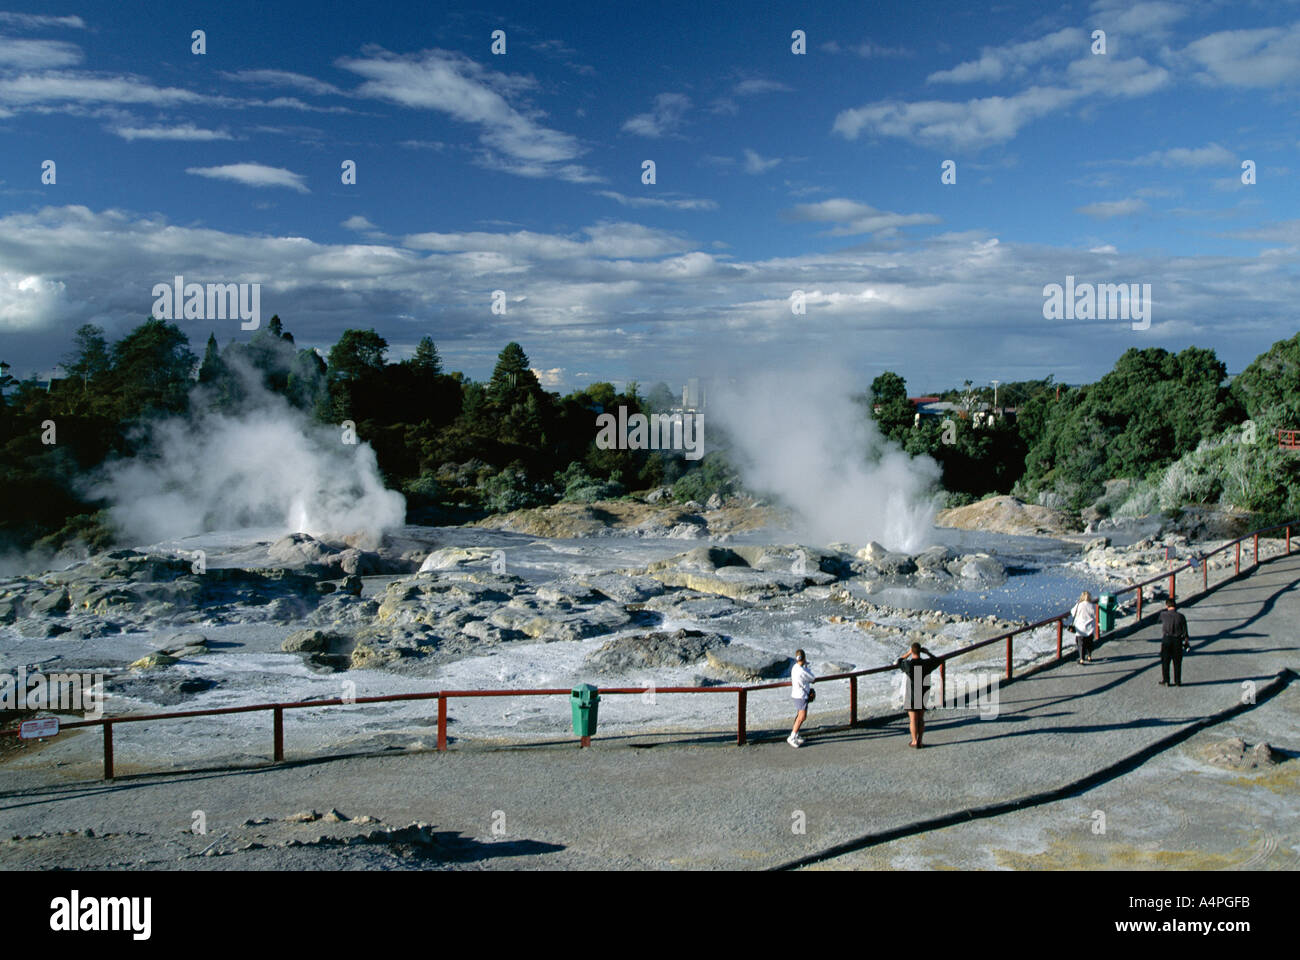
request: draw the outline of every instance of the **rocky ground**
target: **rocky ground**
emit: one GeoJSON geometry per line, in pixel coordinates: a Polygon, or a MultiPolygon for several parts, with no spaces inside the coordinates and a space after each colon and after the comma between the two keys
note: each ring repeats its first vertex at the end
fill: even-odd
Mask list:
{"type": "MultiPolygon", "coordinates": [[[[878,665],[913,640],[939,652],[1015,628],[1026,620],[963,614],[881,601],[881,596],[938,597],[955,590],[970,598],[1003,589],[1024,571],[994,552],[937,545],[909,555],[876,545],[753,542],[773,519],[772,509],[740,499],[701,505],[638,501],[568,504],[500,516],[469,538],[470,528],[450,528],[422,540],[398,534],[372,547],[296,534],[265,540],[242,541],[204,560],[192,551],[151,549],[107,551],[59,570],[0,580],[0,652],[9,669],[103,672],[110,714],[339,696],[303,678],[369,679],[366,694],[444,688],[567,686],[582,678],[625,687],[655,680],[685,686],[743,682],[787,676],[794,645],[820,653],[820,674],[878,665]],[[710,542],[673,552],[672,542],[706,535],[710,542]]],[[[1131,582],[1168,570],[1164,552],[1179,558],[1202,547],[1171,531],[1127,547],[1075,532],[1077,556],[1065,564],[1086,582],[1131,582]]],[[[1064,528],[1056,511],[989,500],[945,517],[1020,533],[1064,528]]],[[[522,732],[510,710],[493,721],[522,732]]],[[[471,736],[473,718],[462,713],[460,736],[471,736]]],[[[1230,552],[1210,562],[1214,572],[1233,562],[1230,552]]],[[[1016,655],[1031,658],[1044,652],[1031,644],[1016,655]]],[[[1282,548],[1265,540],[1261,557],[1282,548]]]]}

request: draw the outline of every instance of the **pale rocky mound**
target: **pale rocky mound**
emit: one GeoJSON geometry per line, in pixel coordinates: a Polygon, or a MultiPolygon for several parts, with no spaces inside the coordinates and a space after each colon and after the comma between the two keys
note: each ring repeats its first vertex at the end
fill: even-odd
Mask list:
{"type": "Polygon", "coordinates": [[[1271,767],[1281,761],[1282,756],[1267,743],[1261,742],[1251,747],[1241,738],[1233,737],[1225,740],[1208,744],[1201,748],[1201,755],[1205,760],[1213,765],[1233,770],[1252,770],[1271,767]]]}
{"type": "Polygon", "coordinates": [[[611,500],[588,503],[565,502],[490,516],[470,525],[549,538],[573,538],[620,534],[676,538],[680,539],[715,538],[744,531],[762,529],[778,519],[773,508],[750,506],[746,501],[733,500],[711,510],[696,504],[683,505],[645,502],[634,500],[611,500]]]}
{"type": "Polygon", "coordinates": [[[979,530],[1010,535],[1045,536],[1053,537],[1070,535],[1078,531],[1077,525],[1063,512],[1052,508],[1025,503],[1011,496],[997,496],[965,506],[943,510],[936,516],[936,526],[968,530],[979,530]]]}

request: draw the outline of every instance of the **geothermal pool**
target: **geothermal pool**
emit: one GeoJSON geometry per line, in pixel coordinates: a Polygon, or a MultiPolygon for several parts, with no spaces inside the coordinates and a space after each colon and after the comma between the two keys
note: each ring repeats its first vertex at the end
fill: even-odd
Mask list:
{"type": "MultiPolygon", "coordinates": [[[[281,640],[304,623],[205,623],[202,609],[194,610],[186,624],[98,637],[24,637],[11,625],[0,627],[0,651],[9,670],[20,663],[47,671],[105,669],[126,678],[125,665],[155,650],[181,630],[202,632],[211,651],[166,668],[166,685],[128,682],[106,703],[109,714],[214,708],[250,704],[449,689],[568,687],[587,681],[606,686],[694,686],[701,682],[699,665],[597,677],[584,665],[587,657],[617,635],[684,628],[714,632],[761,651],[785,655],[802,646],[818,675],[879,665],[896,659],[906,645],[903,635],[877,638],[853,624],[861,615],[831,599],[829,588],[814,588],[698,618],[662,614],[652,622],[584,640],[547,642],[519,641],[485,647],[483,653],[440,664],[405,663],[401,669],[349,669],[329,674],[311,668],[300,654],[280,652],[281,640]],[[212,682],[211,688],[176,699],[160,694],[187,680],[212,682]]],[[[893,586],[867,594],[850,583],[849,592],[879,605],[1033,621],[1068,608],[1083,588],[1102,593],[1109,584],[1066,567],[1079,547],[1054,540],[935,528],[929,541],[965,553],[992,553],[1009,571],[1004,585],[972,589],[935,590],[893,586]]],[[[447,547],[500,549],[509,573],[535,584],[570,576],[617,572],[674,556],[708,541],[611,536],[576,539],[549,539],[477,528],[405,526],[389,535],[392,550],[425,552],[447,547]]],[[[119,766],[158,769],[218,761],[249,762],[268,757],[270,745],[270,713],[167,721],[119,727],[115,737],[119,766]]],[[[436,709],[432,701],[294,710],[285,714],[286,748],[290,756],[350,749],[433,747],[436,709]]],[[[503,698],[451,700],[449,734],[463,740],[559,739],[570,734],[567,698],[503,698]]],[[[606,697],[601,704],[601,732],[611,736],[656,730],[733,731],[735,695],[658,695],[606,697]]],[[[144,552],[204,551],[209,568],[273,566],[265,547],[283,532],[257,529],[207,534],[142,546],[144,552]]],[[[76,762],[98,757],[98,730],[60,738],[25,763],[76,762]]],[[[750,696],[748,716],[753,729],[789,722],[789,691],[773,690],[750,696]]],[[[887,676],[864,678],[859,687],[860,712],[885,709],[896,694],[887,676]]],[[[1022,664],[1055,649],[1055,630],[1049,627],[1017,642],[1014,659],[1022,664]]],[[[847,683],[822,685],[812,717],[842,713],[847,707],[847,683]]],[[[939,629],[948,649],[975,638],[979,624],[959,621],[939,629]]],[[[1004,653],[996,644],[985,657],[962,658],[962,671],[998,670],[1004,653]]],[[[794,543],[794,538],[770,531],[732,539],[723,545],[794,543]]],[[[363,596],[379,596],[395,575],[364,577],[363,596]]],[[[879,615],[878,625],[913,628],[917,621],[879,615]]]]}

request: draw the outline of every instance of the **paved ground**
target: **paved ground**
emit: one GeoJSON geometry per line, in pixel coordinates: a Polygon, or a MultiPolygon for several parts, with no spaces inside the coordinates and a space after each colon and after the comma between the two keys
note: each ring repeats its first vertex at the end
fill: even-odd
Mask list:
{"type": "Polygon", "coordinates": [[[95,866],[217,869],[411,867],[503,868],[628,867],[668,868],[771,867],[811,858],[823,866],[1296,866],[1295,823],[1300,801],[1292,760],[1260,779],[1206,774],[1193,785],[1186,746],[1163,743],[1241,705],[1244,683],[1254,684],[1262,701],[1197,737],[1243,732],[1296,752],[1298,698],[1278,676],[1300,668],[1300,554],[1275,560],[1185,608],[1194,638],[1181,689],[1158,687],[1158,626],[1104,644],[1090,667],[1066,662],[1002,687],[997,718],[932,712],[924,751],[909,750],[904,720],[851,730],[811,730],[807,746],[793,751],[780,738],[737,748],[725,734],[685,744],[654,738],[602,741],[585,751],[559,745],[346,758],[248,770],[131,778],[115,783],[22,788],[15,770],[0,770],[0,836],[26,838],[0,842],[0,863],[12,867],[95,866]],[[1217,805],[1245,832],[1236,845],[1198,860],[1159,857],[1186,848],[1192,834],[1221,832],[1222,821],[1192,821],[1187,808],[1217,805]],[[939,826],[947,816],[965,822],[974,811],[1071,788],[1075,795],[960,826],[939,826]],[[283,820],[298,811],[332,809],[380,823],[283,820]],[[1109,849],[1089,829],[1096,809],[1110,812],[1109,849]],[[382,834],[416,822],[432,824],[432,833],[382,834]],[[1173,830],[1133,831],[1144,816],[1173,830]],[[200,810],[207,834],[190,832],[200,810]],[[1124,844],[1145,854],[1125,862],[1124,844]],[[1149,797],[1171,783],[1175,796],[1149,797]]]}

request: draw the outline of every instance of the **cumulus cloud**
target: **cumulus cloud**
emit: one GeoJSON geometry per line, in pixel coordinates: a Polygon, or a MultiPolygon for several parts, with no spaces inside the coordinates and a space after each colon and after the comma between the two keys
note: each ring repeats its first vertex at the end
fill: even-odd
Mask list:
{"type": "Polygon", "coordinates": [[[285,187],[304,194],[310,192],[303,181],[303,176],[285,169],[252,162],[247,162],[211,167],[193,167],[185,169],[187,173],[214,179],[226,180],[244,185],[261,188],[272,187],[285,187]]]}
{"type": "Polygon", "coordinates": [[[1221,31],[1199,39],[1187,45],[1178,55],[1178,61],[1193,64],[1198,80],[1208,84],[1245,88],[1287,85],[1300,80],[1300,21],[1289,26],[1221,31]]]}
{"type": "MultiPolygon", "coordinates": [[[[152,285],[180,274],[194,282],[261,282],[263,315],[278,312],[301,346],[327,348],[361,317],[389,340],[394,355],[413,348],[421,332],[410,318],[437,316],[437,343],[450,368],[486,377],[503,343],[522,342],[538,368],[621,372],[644,383],[696,375],[702,362],[732,358],[740,365],[789,354],[801,344],[846,358],[868,378],[883,369],[899,370],[921,391],[971,378],[1028,379],[1054,373],[1067,382],[1095,379],[1115,361],[1118,330],[1103,321],[1044,322],[1042,288],[1072,274],[1082,283],[1141,277],[1159,289],[1151,336],[1163,344],[1214,343],[1230,369],[1238,369],[1276,340],[1292,336],[1300,283],[1292,255],[1210,254],[1181,257],[1114,249],[1101,236],[1077,248],[1006,242],[980,231],[929,234],[885,248],[862,244],[758,259],[716,255],[706,243],[635,223],[599,223],[574,233],[502,230],[414,234],[405,241],[321,243],[305,236],[231,232],[116,211],[64,206],[0,216],[0,316],[4,317],[5,359],[21,371],[46,368],[67,351],[69,330],[93,321],[118,337],[150,311],[152,285]],[[510,306],[485,335],[484,321],[493,289],[507,290],[510,306]],[[807,312],[794,317],[790,297],[795,289],[805,290],[807,312]],[[1240,334],[1223,341],[1227,326],[1240,334]]],[[[837,205],[803,211],[807,222],[833,229],[891,213],[842,199],[837,205]]],[[[1278,246],[1300,243],[1294,223],[1255,227],[1251,239],[1278,246]]],[[[214,325],[179,321],[197,349],[214,325]]],[[[233,322],[216,329],[219,340],[245,336],[233,322]]]]}

